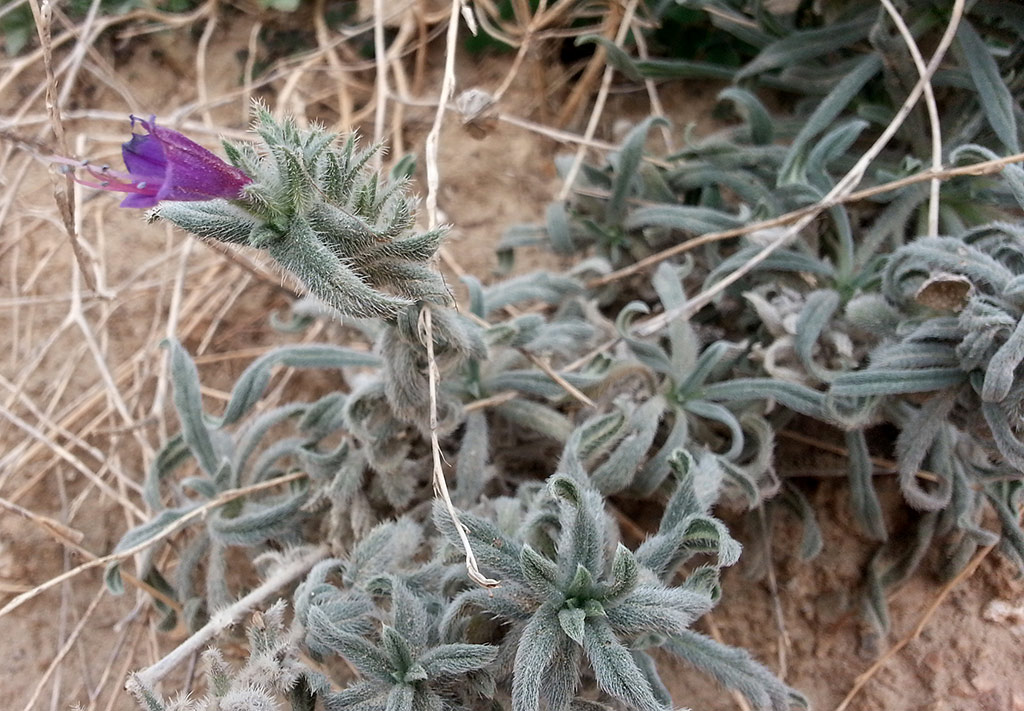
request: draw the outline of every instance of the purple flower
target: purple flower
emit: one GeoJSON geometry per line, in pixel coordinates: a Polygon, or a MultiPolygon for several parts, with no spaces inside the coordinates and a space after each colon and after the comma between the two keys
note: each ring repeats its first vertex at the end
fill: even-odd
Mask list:
{"type": "Polygon", "coordinates": [[[122,156],[128,172],[114,171],[106,167],[98,169],[86,164],[86,170],[100,182],[77,180],[81,184],[103,190],[130,193],[121,203],[120,207],[149,208],[164,200],[175,201],[202,201],[220,198],[232,199],[239,198],[244,187],[253,181],[250,177],[177,131],[158,126],[153,116],[147,121],[132,115],[132,128],[138,121],[148,134],[133,134],[131,139],[122,145],[122,156]]]}

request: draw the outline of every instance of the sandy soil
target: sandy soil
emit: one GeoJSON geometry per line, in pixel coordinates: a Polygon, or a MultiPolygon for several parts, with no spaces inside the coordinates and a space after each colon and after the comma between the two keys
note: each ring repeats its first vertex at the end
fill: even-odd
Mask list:
{"type": "MultiPolygon", "coordinates": [[[[177,425],[168,413],[160,338],[173,331],[201,356],[201,374],[212,407],[251,357],[286,338],[268,327],[265,314],[288,305],[277,274],[259,278],[206,248],[120,209],[106,195],[80,194],[80,233],[94,253],[113,299],[95,299],[84,284],[72,285],[73,259],[53,204],[51,181],[43,164],[0,141],[3,183],[0,199],[0,327],[8,353],[1,353],[0,496],[30,512],[60,521],[78,535],[81,548],[102,555],[136,519],[125,503],[156,443],[177,425]],[[82,470],[101,472],[104,492],[82,474],[82,470]],[[75,289],[82,298],[81,318],[75,321],[75,289]]],[[[873,660],[861,655],[855,587],[871,549],[848,520],[842,485],[826,482],[808,489],[820,513],[825,535],[825,552],[809,564],[795,558],[799,532],[787,524],[776,528],[772,549],[777,591],[741,566],[725,579],[725,598],[703,630],[750,649],[767,664],[808,695],[816,709],[834,709],[873,660]]],[[[99,572],[90,571],[32,601],[0,620],[3,707],[13,709],[135,709],[119,688],[126,672],[161,657],[181,636],[158,633],[144,597],[131,592],[118,599],[102,593],[99,572]]],[[[115,157],[130,111],[171,116],[182,106],[193,106],[185,117],[211,147],[218,130],[242,128],[246,96],[238,90],[255,17],[238,16],[213,28],[204,67],[195,63],[202,24],[135,37],[119,30],[99,41],[67,104],[69,141],[77,153],[102,160],[115,157]]],[[[921,633],[869,680],[849,709],[1024,710],[1024,610],[1024,587],[997,555],[991,555],[940,604],[921,633]],[[1017,627],[988,620],[1003,614],[1017,627]]],[[[487,280],[495,266],[493,248],[507,227],[538,220],[559,186],[552,158],[561,147],[552,140],[503,122],[479,141],[452,119],[441,134],[439,206],[454,229],[448,246],[458,268],[487,280]]],[[[7,511],[0,515],[0,603],[87,559],[56,542],[40,523],[7,511]]],[[[0,106],[18,136],[50,142],[38,89],[44,79],[38,61],[6,88],[0,106]]],[[[882,652],[905,637],[943,590],[925,570],[892,598],[893,633],[879,644],[882,652]]],[[[508,113],[539,121],[557,109],[558,96],[538,97],[536,76],[546,68],[544,57],[531,59],[500,107],[508,113]]],[[[678,133],[689,121],[708,131],[715,86],[674,84],[662,96],[678,133]]],[[[739,708],[702,675],[681,669],[670,676],[677,703],[697,709],[739,708]]],[[[293,91],[288,107],[332,123],[338,115],[325,108],[332,91],[321,61],[293,91]]],[[[493,89],[507,73],[512,56],[459,57],[459,86],[493,89]]],[[[617,122],[647,111],[641,94],[614,96],[603,119],[600,138],[613,140],[617,122]]],[[[402,116],[402,142],[419,153],[434,109],[407,105],[402,116]]],[[[437,95],[439,54],[429,54],[424,96],[437,95]]],[[[814,453],[796,451],[788,464],[841,466],[814,453]]],[[[556,266],[549,256],[528,252],[519,267],[556,266]]],[[[285,77],[262,94],[270,101],[289,87],[285,77]]],[[[743,540],[753,548],[760,537],[747,532],[743,540]]],[[[2,77],[17,66],[8,60],[2,77]]]]}

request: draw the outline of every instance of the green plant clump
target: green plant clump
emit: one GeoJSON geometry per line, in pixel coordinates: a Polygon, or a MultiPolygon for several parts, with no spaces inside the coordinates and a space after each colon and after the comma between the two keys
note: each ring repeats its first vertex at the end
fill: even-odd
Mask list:
{"type": "MultiPolygon", "coordinates": [[[[249,662],[238,670],[208,651],[209,697],[163,702],[141,673],[130,685],[142,705],[153,711],[244,708],[341,709],[672,709],[663,677],[666,659],[678,658],[743,694],[753,708],[780,711],[807,703],[743,650],[723,646],[692,628],[721,598],[720,573],[739,559],[741,547],[713,511],[724,500],[760,515],[785,505],[806,525],[802,555],[810,558],[824,545],[803,479],[789,476],[773,454],[779,430],[808,419],[834,430],[849,453],[849,508],[877,551],[864,575],[863,613],[885,634],[887,591],[911,574],[932,547],[941,546],[947,574],[960,569],[981,546],[995,545],[1024,568],[1024,536],[1018,520],[1024,486],[1024,228],[1024,170],[1007,164],[998,175],[946,177],[933,209],[926,180],[906,182],[852,200],[843,177],[890,124],[919,75],[889,17],[874,1],[775,15],[759,3],[697,2],[721,36],[729,61],[674,57],[639,59],[609,44],[609,61],[627,81],[701,75],[728,80],[719,97],[741,120],[653,160],[644,152],[648,132],[661,118],[642,120],[603,164],[582,166],[573,199],[548,206],[546,224],[510,229],[501,248],[507,265],[523,244],[540,244],[577,259],[567,272],[534,272],[485,285],[467,277],[468,305],[458,311],[432,262],[446,232],[417,230],[404,180],[381,177],[367,167],[374,151],[316,128],[303,131],[258,109],[255,144],[226,144],[229,161],[253,179],[236,199],[161,203],[150,213],[200,237],[259,248],[305,284],[310,296],[281,327],[301,329],[316,317],[343,316],[355,344],[284,346],[253,362],[239,378],[221,415],[203,412],[197,368],[182,345],[168,344],[181,432],[160,451],[144,483],[154,520],[126,534],[118,550],[133,548],[177,521],[189,534],[171,566],[158,545],[147,548],[140,576],[179,603],[191,630],[211,622],[243,592],[228,587],[227,556],[267,554],[281,565],[318,549],[323,554],[293,595],[291,628],[279,603],[252,626],[249,662]],[[258,408],[277,365],[337,370],[339,387],[313,401],[258,408]],[[872,455],[891,447],[909,524],[896,530],[879,500],[872,455]],[[626,546],[611,505],[630,500],[649,502],[653,529],[642,543],[626,546]],[[435,440],[452,461],[451,506],[441,485],[435,440]],[[333,675],[343,659],[353,673],[333,675]]],[[[995,0],[978,0],[956,26],[950,53],[933,78],[943,111],[941,161],[947,167],[1021,151],[1024,30],[995,0]]],[[[915,109],[863,172],[861,187],[882,185],[920,171],[932,161],[927,114],[915,109]]],[[[906,7],[906,21],[922,46],[933,46],[954,20],[943,3],[906,7]]],[[[652,3],[653,19],[697,22],[668,3],[652,3]]],[[[120,590],[120,569],[111,567],[107,584],[120,590]]],[[[165,626],[179,621],[164,604],[165,626]]]]}

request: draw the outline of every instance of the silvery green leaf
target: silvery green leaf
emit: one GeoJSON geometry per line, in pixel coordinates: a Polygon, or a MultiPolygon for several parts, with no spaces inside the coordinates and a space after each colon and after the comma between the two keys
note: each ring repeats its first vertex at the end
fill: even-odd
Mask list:
{"type": "Polygon", "coordinates": [[[695,455],[685,449],[676,449],[669,457],[667,462],[677,480],[677,485],[664,511],[659,530],[666,531],[674,528],[695,515],[707,515],[718,498],[723,478],[723,473],[715,456],[705,451],[700,451],[695,455]]]}
{"type": "Polygon", "coordinates": [[[688,269],[668,261],[662,261],[654,270],[654,274],[649,283],[653,286],[658,299],[666,309],[677,308],[686,303],[686,294],[683,290],[682,279],[688,269]]]}
{"type": "Polygon", "coordinates": [[[985,492],[999,519],[1002,529],[1002,537],[1000,541],[1000,546],[1017,565],[1019,569],[1024,568],[1024,532],[1021,531],[1018,514],[1024,494],[1024,488],[1019,480],[1014,482],[1003,482],[995,486],[993,491],[985,492]]]}
{"type": "Polygon", "coordinates": [[[566,596],[573,598],[586,599],[590,598],[594,591],[594,576],[588,568],[581,563],[577,563],[574,574],[565,587],[564,591],[566,596]]]}
{"type": "Polygon", "coordinates": [[[458,504],[464,507],[472,506],[479,500],[489,480],[493,473],[489,463],[489,429],[486,416],[483,412],[472,412],[467,415],[455,472],[456,489],[453,495],[458,504]]]}
{"type": "Polygon", "coordinates": [[[1014,99],[1000,75],[999,69],[989,49],[968,19],[964,18],[956,29],[957,41],[963,58],[971,75],[973,84],[978,94],[982,109],[989,124],[1009,153],[1020,153],[1020,146],[1014,112],[1014,99]]]}
{"type": "Polygon", "coordinates": [[[637,230],[650,227],[659,227],[699,234],[737,228],[745,222],[744,216],[731,214],[720,210],[704,207],[681,205],[659,205],[635,208],[623,219],[623,227],[628,230],[637,230]]]}
{"type": "Polygon", "coordinates": [[[619,441],[624,435],[627,418],[621,410],[617,410],[590,418],[574,430],[567,447],[573,447],[580,460],[586,460],[597,454],[602,453],[619,441]]]}
{"type": "Polygon", "coordinates": [[[670,458],[677,449],[685,447],[689,440],[689,427],[687,418],[683,416],[675,416],[672,427],[660,448],[641,468],[634,479],[630,490],[641,497],[649,496],[662,484],[670,472],[670,458]]]}
{"type": "Polygon", "coordinates": [[[943,428],[947,426],[947,419],[955,403],[955,393],[939,393],[928,400],[904,424],[896,443],[896,456],[899,467],[899,481],[902,494],[912,507],[925,511],[935,511],[945,507],[949,502],[951,494],[951,481],[939,472],[939,480],[927,492],[917,476],[927,455],[941,444],[943,428]]]}
{"type": "Polygon", "coordinates": [[[1006,399],[1016,380],[1017,370],[1024,358],[1024,317],[1022,317],[1012,332],[991,358],[986,369],[981,395],[983,400],[987,402],[1000,402],[1006,399]]]}
{"type": "Polygon", "coordinates": [[[792,485],[787,483],[783,490],[781,501],[786,506],[797,516],[801,523],[803,531],[799,553],[802,560],[810,560],[817,556],[821,551],[824,545],[821,530],[814,510],[801,490],[792,485]]]}
{"type": "Polygon", "coordinates": [[[737,87],[728,87],[720,92],[716,98],[720,101],[728,100],[733,103],[740,111],[749,126],[752,141],[756,144],[762,145],[771,144],[773,140],[774,130],[771,117],[766,108],[754,94],[744,89],[737,87]]]}
{"type": "Polygon", "coordinates": [[[414,711],[414,697],[416,693],[415,688],[411,685],[405,683],[393,685],[388,695],[385,711],[414,711]]]}
{"type": "Polygon", "coordinates": [[[656,699],[667,708],[673,708],[673,701],[670,692],[662,681],[660,676],[657,670],[657,666],[653,658],[645,652],[635,649],[631,649],[630,652],[637,667],[644,675],[651,687],[653,693],[656,699]]]}
{"type": "Polygon", "coordinates": [[[362,674],[381,681],[392,682],[391,673],[393,669],[391,661],[386,652],[362,637],[357,635],[339,631],[334,624],[319,607],[312,607],[309,611],[307,627],[307,643],[314,647],[340,654],[362,674]]]}
{"type": "MultiPolygon", "coordinates": [[[[562,385],[555,381],[547,374],[538,370],[508,370],[485,378],[483,383],[488,392],[498,393],[508,389],[525,394],[551,399],[555,399],[566,396],[566,392],[562,385]]],[[[563,372],[558,374],[575,387],[585,389],[600,382],[601,378],[584,374],[563,372]]]]}
{"type": "Polygon", "coordinates": [[[502,417],[551,439],[561,442],[568,440],[573,429],[572,425],[567,417],[549,406],[521,398],[517,398],[494,407],[494,411],[502,417]]]}
{"type": "Polygon", "coordinates": [[[809,184],[822,191],[831,189],[834,183],[828,174],[828,169],[831,163],[843,156],[857,140],[864,129],[868,127],[868,122],[860,119],[854,119],[843,123],[826,133],[814,146],[808,153],[804,166],[809,184]]]}
{"type": "Polygon", "coordinates": [[[853,430],[845,433],[846,446],[849,453],[849,471],[851,506],[855,517],[862,528],[872,539],[884,542],[887,538],[886,526],[873,481],[873,466],[871,462],[864,430],[853,430]]]}
{"type": "Polygon", "coordinates": [[[807,701],[800,695],[785,685],[765,667],[754,660],[746,650],[724,645],[706,636],[687,630],[668,639],[664,648],[702,670],[710,674],[721,683],[730,688],[740,691],[748,700],[754,708],[760,711],[789,711],[794,706],[809,708],[807,701]]]}
{"type": "Polygon", "coordinates": [[[160,489],[160,483],[191,456],[191,451],[184,439],[183,435],[179,433],[170,438],[158,451],[152,463],[147,471],[143,487],[143,497],[147,505],[154,510],[158,510],[162,508],[160,489]]]}
{"type": "Polygon", "coordinates": [[[558,619],[558,609],[552,602],[542,604],[523,629],[516,653],[512,689],[512,711],[534,711],[539,708],[541,692],[545,681],[543,672],[550,665],[561,629],[558,619]]]}
{"type": "Polygon", "coordinates": [[[411,303],[408,299],[391,296],[377,290],[319,240],[310,226],[301,221],[295,220],[288,234],[269,239],[262,245],[271,257],[300,280],[310,292],[326,304],[349,316],[387,318],[393,317],[411,303]]]}
{"type": "Polygon", "coordinates": [[[559,576],[557,564],[534,550],[528,543],[522,547],[520,554],[520,562],[523,578],[533,590],[542,595],[546,595],[558,584],[559,576]]]}
{"type": "Polygon", "coordinates": [[[630,335],[631,324],[637,314],[650,314],[650,308],[644,303],[640,301],[632,301],[621,310],[616,318],[616,328],[620,336],[641,363],[657,372],[667,374],[672,374],[672,363],[669,357],[662,348],[654,344],[639,340],[630,335]]]}
{"type": "Polygon", "coordinates": [[[797,354],[805,368],[817,378],[826,382],[833,377],[831,371],[819,365],[814,358],[814,348],[819,338],[832,318],[840,302],[839,293],[833,290],[817,290],[808,295],[796,325],[796,332],[794,338],[794,346],[797,354]]]}
{"type": "Polygon", "coordinates": [[[422,669],[416,669],[414,653],[407,640],[391,626],[385,624],[382,627],[380,639],[380,648],[387,656],[394,674],[399,676],[399,683],[409,683],[417,681],[423,681],[426,677],[422,669]]]}
{"type": "Polygon", "coordinates": [[[612,581],[604,596],[606,600],[615,600],[632,591],[638,582],[640,573],[639,565],[633,553],[619,542],[612,562],[611,571],[612,581]]]}
{"type": "Polygon", "coordinates": [[[119,596],[124,593],[124,586],[123,579],[120,573],[120,562],[115,562],[108,565],[104,572],[103,580],[106,588],[112,595],[119,596]]]}
{"type": "Polygon", "coordinates": [[[199,502],[180,507],[162,510],[147,522],[126,532],[113,550],[114,553],[125,551],[147,540],[167,527],[172,525],[184,516],[199,507],[199,502]]]}
{"type": "Polygon", "coordinates": [[[588,619],[585,623],[583,646],[586,654],[594,670],[598,685],[604,691],[626,703],[629,707],[638,711],[664,711],[664,708],[655,696],[647,679],[643,673],[637,666],[630,653],[615,637],[609,625],[601,620],[588,619]]]}
{"type": "Polygon", "coordinates": [[[892,370],[868,370],[841,374],[834,379],[829,394],[834,397],[858,397],[917,393],[942,390],[960,385],[966,380],[965,374],[958,368],[936,368],[892,370]]]}
{"type": "MultiPolygon", "coordinates": [[[[882,61],[878,54],[868,54],[859,60],[855,68],[844,76],[834,87],[802,125],[799,132],[792,142],[783,165],[779,172],[778,184],[793,182],[798,163],[802,160],[806,145],[817,135],[834,124],[835,120],[854,98],[860,94],[863,88],[882,68],[882,61]]],[[[832,28],[824,28],[826,33],[832,28]]]]}
{"type": "Polygon", "coordinates": [[[423,602],[417,597],[401,579],[392,576],[390,580],[391,586],[392,615],[395,631],[413,646],[419,648],[426,646],[429,632],[428,625],[429,618],[427,609],[423,602]]]}
{"type": "Polygon", "coordinates": [[[724,81],[732,81],[735,75],[735,69],[724,67],[716,63],[674,59],[652,58],[633,62],[636,69],[644,78],[655,79],[714,79],[724,81]]]}
{"type": "Polygon", "coordinates": [[[368,711],[372,708],[382,709],[384,705],[368,705],[368,703],[386,693],[388,687],[378,682],[361,681],[350,685],[338,692],[330,692],[324,696],[324,708],[328,711],[353,711],[366,709],[368,711]]]}
{"type": "Polygon", "coordinates": [[[1019,415],[1014,415],[1010,408],[999,403],[982,402],[981,409],[986,422],[998,449],[1008,464],[1018,470],[1024,470],[1024,443],[1012,424],[1019,415]]]}
{"type": "Polygon", "coordinates": [[[605,517],[602,498],[591,488],[564,475],[556,475],[548,482],[552,492],[559,500],[559,517],[561,532],[558,541],[558,559],[560,563],[560,573],[564,579],[576,574],[579,565],[596,577],[604,572],[605,538],[605,517]]]}
{"type": "Polygon", "coordinates": [[[609,455],[605,461],[591,473],[591,482],[604,494],[616,493],[628,487],[633,480],[642,460],[653,443],[665,405],[661,397],[653,397],[634,411],[630,421],[630,430],[609,455]]]}
{"type": "Polygon", "coordinates": [[[586,34],[577,37],[573,43],[577,46],[589,44],[599,44],[605,51],[608,64],[624,74],[624,76],[633,81],[641,81],[642,77],[636,66],[636,61],[619,46],[604,36],[593,34],[586,34]]]}
{"type": "Polygon", "coordinates": [[[168,220],[186,231],[205,239],[210,239],[233,244],[247,244],[252,233],[261,224],[251,213],[223,199],[196,202],[192,201],[184,202],[162,201],[153,212],[154,216],[168,220]]]}
{"type": "Polygon", "coordinates": [[[546,231],[554,252],[558,254],[568,255],[574,252],[575,246],[573,241],[571,225],[565,204],[561,202],[551,202],[547,207],[545,213],[545,223],[546,231]]]}
{"type": "Polygon", "coordinates": [[[484,301],[483,312],[485,316],[503,307],[524,302],[539,302],[558,304],[568,296],[577,293],[581,290],[581,284],[575,279],[559,274],[542,271],[538,271],[502,281],[484,288],[484,301]]]}
{"type": "MultiPolygon", "coordinates": [[[[754,271],[762,271],[805,272],[832,279],[835,275],[835,268],[825,260],[815,258],[796,251],[784,249],[778,249],[760,263],[754,271]]],[[[710,272],[704,283],[704,288],[711,286],[744,264],[761,251],[761,246],[751,245],[738,250],[723,261],[710,272]]]]}
{"type": "Polygon", "coordinates": [[[827,27],[795,31],[763,48],[759,54],[736,74],[736,79],[743,79],[776,68],[799,64],[834,52],[837,48],[856,43],[867,38],[869,32],[876,20],[875,12],[863,12],[852,19],[845,22],[832,23],[827,27]]]}
{"type": "Polygon", "coordinates": [[[648,133],[654,125],[668,126],[669,122],[662,117],[652,116],[642,121],[627,134],[615,161],[615,171],[611,195],[605,207],[605,221],[611,225],[621,221],[626,215],[626,201],[635,185],[637,171],[642,161],[644,144],[648,133]]]}
{"type": "Polygon", "coordinates": [[[430,648],[418,660],[431,676],[438,675],[462,675],[473,670],[484,668],[493,661],[497,654],[497,647],[484,644],[447,644],[430,648]]]}
{"type": "Polygon", "coordinates": [[[559,635],[555,647],[550,664],[544,674],[544,687],[542,693],[547,708],[553,711],[567,711],[573,702],[580,684],[583,653],[582,646],[567,635],[559,635]]]}
{"type": "Polygon", "coordinates": [[[558,622],[563,632],[570,638],[578,644],[582,645],[584,633],[586,614],[584,610],[580,608],[562,608],[558,613],[558,622]]]}
{"type": "Polygon", "coordinates": [[[729,449],[722,455],[728,459],[736,459],[742,451],[744,444],[744,436],[739,421],[729,409],[716,403],[703,400],[688,400],[682,406],[687,412],[702,418],[718,422],[723,425],[729,430],[730,436],[729,449]]]}
{"type": "Polygon", "coordinates": [[[732,352],[735,359],[736,344],[725,341],[717,341],[704,349],[694,363],[691,370],[682,381],[678,383],[676,390],[680,396],[686,397],[693,393],[698,392],[712,374],[723,365],[727,363],[727,358],[732,352]]]}
{"type": "Polygon", "coordinates": [[[179,342],[169,339],[164,343],[170,352],[170,375],[174,388],[174,402],[182,427],[182,437],[206,474],[213,477],[220,467],[221,458],[216,450],[211,432],[204,418],[198,373],[196,366],[179,342]]]}
{"type": "MultiPolygon", "coordinates": [[[[496,573],[499,578],[517,581],[522,580],[520,561],[521,545],[512,540],[491,523],[468,512],[461,511],[458,516],[465,527],[474,553],[482,568],[496,573]]],[[[451,544],[461,549],[462,543],[454,523],[443,505],[435,501],[433,512],[434,523],[451,544]]]]}

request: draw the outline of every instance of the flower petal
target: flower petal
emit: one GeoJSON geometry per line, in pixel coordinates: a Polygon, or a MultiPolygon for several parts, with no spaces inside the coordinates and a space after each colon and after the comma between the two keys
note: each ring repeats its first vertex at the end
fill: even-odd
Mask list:
{"type": "Polygon", "coordinates": [[[186,201],[222,198],[233,199],[239,197],[244,186],[252,182],[246,174],[230,165],[208,150],[176,131],[159,126],[153,120],[140,122],[159,143],[166,165],[162,186],[157,194],[157,200],[171,200],[186,201]]]}
{"type": "Polygon", "coordinates": [[[148,181],[159,181],[163,179],[167,168],[166,160],[161,143],[151,135],[133,134],[131,140],[122,145],[122,156],[129,173],[134,177],[148,181]]]}

